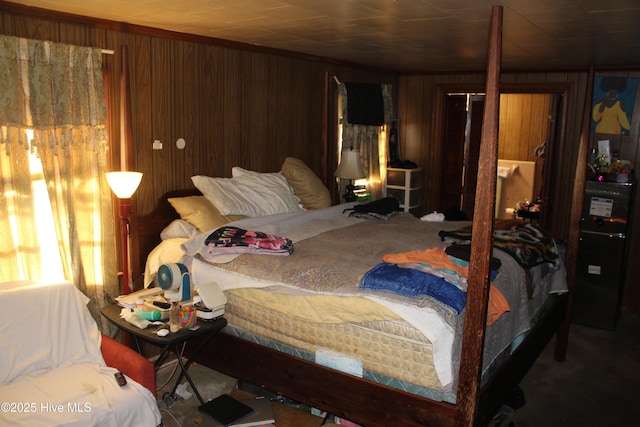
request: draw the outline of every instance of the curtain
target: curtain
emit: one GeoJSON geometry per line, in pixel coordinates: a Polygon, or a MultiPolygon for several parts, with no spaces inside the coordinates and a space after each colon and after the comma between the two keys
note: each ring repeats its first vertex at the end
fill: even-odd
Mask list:
{"type": "MultiPolygon", "coordinates": [[[[351,149],[359,151],[362,165],[367,175],[367,190],[374,200],[384,196],[384,188],[386,165],[386,134],[387,124],[393,120],[392,86],[388,84],[379,85],[380,91],[382,96],[383,122],[379,125],[353,123],[349,117],[349,92],[345,83],[339,83],[338,86],[341,99],[342,134],[341,151],[351,149]]],[[[340,193],[344,193],[347,182],[340,180],[340,193]]],[[[363,97],[359,95],[363,102],[371,102],[370,97],[363,97]]],[[[375,89],[378,85],[370,85],[375,89]]]]}
{"type": "Polygon", "coordinates": [[[42,208],[51,208],[57,246],[48,248],[43,252],[59,251],[64,278],[71,281],[90,298],[89,308],[98,323],[103,325],[99,309],[119,294],[111,192],[106,182],[107,158],[106,109],[102,73],[102,50],[6,36],[0,36],[0,172],[2,176],[2,192],[0,196],[0,231],[3,237],[0,241],[0,281],[21,279],[40,280],[51,278],[38,240],[37,217],[42,208]],[[34,188],[39,174],[33,172],[31,157],[39,158],[49,203],[43,206],[34,188]]]}

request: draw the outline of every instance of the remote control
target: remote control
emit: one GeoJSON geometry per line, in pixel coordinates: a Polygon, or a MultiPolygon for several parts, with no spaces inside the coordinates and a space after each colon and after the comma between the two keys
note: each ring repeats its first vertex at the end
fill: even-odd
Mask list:
{"type": "Polygon", "coordinates": [[[119,386],[123,386],[127,384],[127,381],[123,373],[118,371],[119,372],[114,373],[114,376],[119,386]]]}
{"type": "Polygon", "coordinates": [[[159,301],[154,301],[153,304],[154,305],[163,309],[167,309],[171,308],[171,304],[159,301]]]}

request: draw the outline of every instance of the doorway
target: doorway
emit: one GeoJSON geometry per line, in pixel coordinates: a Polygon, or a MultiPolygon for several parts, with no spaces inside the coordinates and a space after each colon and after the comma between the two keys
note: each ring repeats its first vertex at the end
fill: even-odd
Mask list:
{"type": "MultiPolygon", "coordinates": [[[[545,165],[550,151],[559,135],[557,125],[561,123],[562,95],[554,93],[501,93],[500,105],[499,143],[498,147],[499,171],[496,188],[496,218],[513,218],[518,202],[545,200],[546,188],[545,165]]],[[[446,95],[444,116],[442,169],[443,175],[440,197],[440,209],[445,212],[459,212],[463,217],[472,218],[475,204],[476,181],[484,102],[484,95],[480,93],[469,93],[451,92],[446,95]]]]}

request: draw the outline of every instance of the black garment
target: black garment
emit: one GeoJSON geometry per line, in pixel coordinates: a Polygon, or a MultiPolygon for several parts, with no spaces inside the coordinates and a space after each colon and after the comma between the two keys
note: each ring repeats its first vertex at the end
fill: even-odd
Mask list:
{"type": "MultiPolygon", "coordinates": [[[[470,261],[470,244],[463,244],[453,243],[448,247],[444,249],[446,254],[465,261],[470,261]]],[[[494,271],[498,270],[501,266],[501,262],[498,258],[492,257],[490,263],[490,269],[494,271]]]]}
{"type": "Polygon", "coordinates": [[[344,210],[343,213],[349,211],[353,211],[359,213],[375,213],[384,215],[390,213],[399,211],[399,204],[398,200],[392,197],[382,197],[384,198],[363,204],[357,204],[350,208],[344,210]]]}
{"type": "Polygon", "coordinates": [[[380,84],[354,83],[344,83],[347,90],[347,119],[349,124],[356,124],[380,126],[384,124],[384,103],[381,86],[380,84]]]}

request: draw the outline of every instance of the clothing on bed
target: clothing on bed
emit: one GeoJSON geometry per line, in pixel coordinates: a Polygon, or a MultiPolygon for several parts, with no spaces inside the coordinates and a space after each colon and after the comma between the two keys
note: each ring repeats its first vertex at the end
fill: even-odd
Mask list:
{"type": "Polygon", "coordinates": [[[364,274],[360,282],[360,288],[376,291],[389,292],[411,298],[420,297],[426,297],[442,304],[453,311],[457,315],[464,309],[466,302],[466,293],[457,287],[452,285],[440,277],[412,268],[401,268],[396,264],[383,262],[376,265],[364,274]]]}
{"type": "MultiPolygon", "coordinates": [[[[510,220],[496,220],[494,228],[494,246],[510,254],[519,264],[525,268],[529,268],[542,263],[547,262],[555,264],[558,259],[558,254],[553,240],[550,235],[535,224],[518,222],[510,220]]],[[[471,238],[472,226],[467,226],[453,231],[441,230],[439,234],[443,241],[471,242],[471,238]]]]}
{"type": "Polygon", "coordinates": [[[373,212],[352,212],[348,215],[351,217],[359,218],[364,219],[370,219],[387,220],[398,214],[399,213],[395,211],[386,214],[382,214],[373,212]]]}
{"type": "Polygon", "coordinates": [[[386,197],[364,204],[357,204],[350,208],[345,209],[343,213],[351,211],[348,216],[366,219],[381,219],[386,220],[398,214],[400,207],[398,200],[392,197],[386,197]]]}
{"type": "MultiPolygon", "coordinates": [[[[457,262],[448,256],[446,250],[436,247],[420,251],[412,251],[383,255],[383,261],[392,267],[383,267],[379,264],[375,266],[363,276],[360,285],[363,289],[386,291],[409,297],[426,296],[450,308],[458,315],[466,303],[466,297],[468,270],[468,262],[461,260],[457,262]],[[450,287],[456,288],[461,294],[448,289],[450,287]],[[452,299],[452,295],[461,297],[452,299]],[[410,273],[402,270],[410,270],[410,273]]],[[[487,323],[492,324],[505,312],[510,311],[510,307],[504,295],[495,287],[490,286],[490,312],[487,323]]],[[[492,270],[490,280],[494,281],[498,274],[497,270],[492,270]]]]}
{"type": "Polygon", "coordinates": [[[289,239],[258,231],[254,231],[232,226],[222,226],[209,235],[205,240],[205,244],[208,248],[208,252],[213,255],[221,253],[253,253],[277,255],[290,255],[293,251],[293,242],[289,239]]]}
{"type": "MultiPolygon", "coordinates": [[[[466,261],[470,261],[470,254],[471,244],[462,244],[453,242],[454,243],[447,247],[445,249],[446,254],[452,257],[462,260],[466,261]]],[[[499,259],[493,256],[490,261],[490,270],[499,270],[501,263],[499,259]]]]}
{"type": "Polygon", "coordinates": [[[412,269],[420,271],[426,274],[430,274],[443,279],[450,284],[463,291],[466,291],[467,285],[467,277],[459,275],[458,273],[452,270],[438,268],[424,262],[407,262],[405,263],[400,263],[394,264],[401,268],[412,269]]]}
{"type": "MultiPolygon", "coordinates": [[[[467,281],[469,264],[468,261],[453,257],[450,257],[447,253],[448,248],[442,249],[435,247],[421,251],[412,251],[394,254],[387,254],[383,256],[383,261],[397,264],[402,268],[412,268],[441,277],[451,284],[464,291],[467,289],[467,281]]],[[[490,281],[494,281],[499,273],[498,268],[491,270],[490,277],[490,281]]],[[[500,261],[497,259],[495,265],[500,265],[500,261]]]]}
{"type": "Polygon", "coordinates": [[[456,282],[451,282],[462,289],[466,289],[466,285],[468,273],[468,267],[464,267],[458,264],[454,263],[442,249],[434,247],[421,251],[409,251],[401,253],[391,254],[387,254],[383,256],[383,261],[390,263],[400,264],[405,263],[416,263],[427,264],[432,268],[442,270],[450,275],[454,272],[457,277],[456,282]]]}
{"type": "MultiPolygon", "coordinates": [[[[445,279],[434,274],[422,271],[418,268],[411,267],[407,264],[396,264],[383,262],[378,264],[364,274],[359,285],[362,289],[392,293],[411,298],[426,297],[450,309],[457,315],[463,310],[466,304],[466,291],[458,288],[450,283],[445,279]]],[[[503,293],[493,286],[490,286],[489,303],[487,317],[487,324],[491,325],[503,314],[511,309],[503,293]]]]}
{"type": "MultiPolygon", "coordinates": [[[[526,284],[528,297],[532,298],[533,290],[529,270],[533,267],[547,262],[557,267],[559,256],[553,238],[545,231],[535,224],[511,220],[503,220],[495,219],[493,245],[510,255],[525,271],[526,284]]],[[[469,225],[453,231],[440,230],[439,235],[443,241],[450,241],[470,244],[472,236],[472,226],[469,225]]]]}

